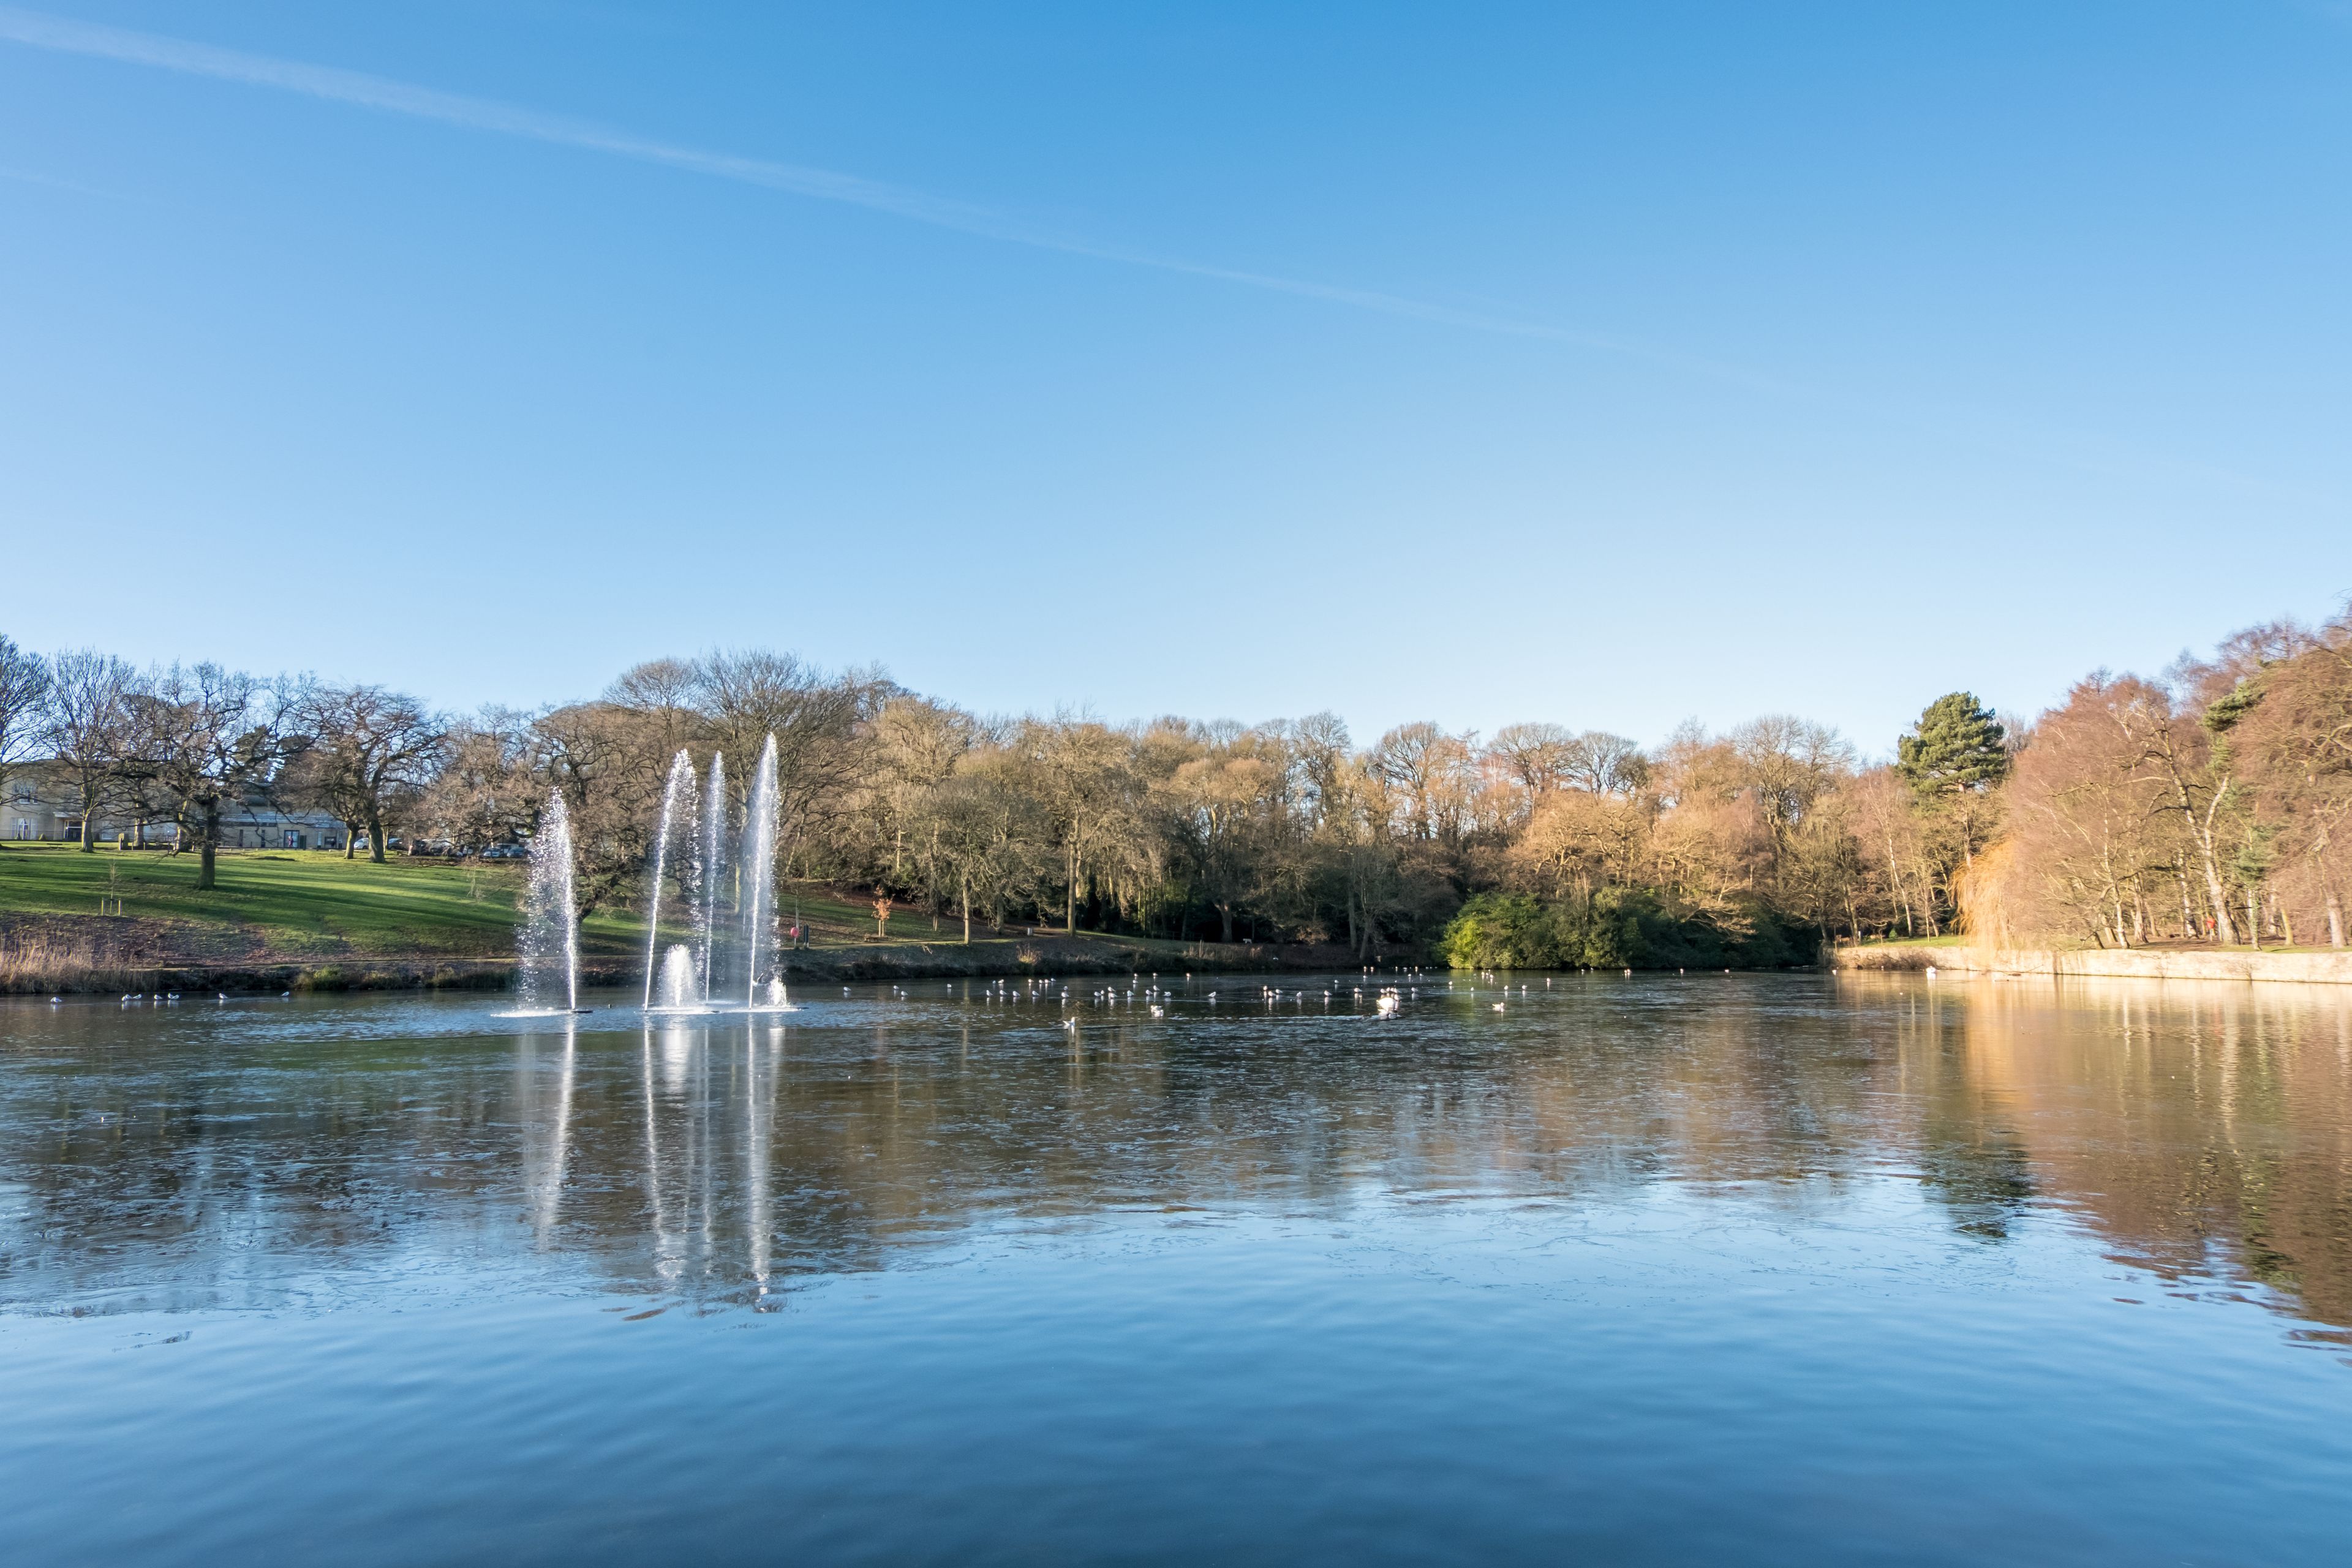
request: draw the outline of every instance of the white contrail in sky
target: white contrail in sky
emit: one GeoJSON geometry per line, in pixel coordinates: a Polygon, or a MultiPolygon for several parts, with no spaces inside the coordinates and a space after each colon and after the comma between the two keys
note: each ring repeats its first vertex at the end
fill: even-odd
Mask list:
{"type": "Polygon", "coordinates": [[[1030,226],[982,206],[835,171],[703,151],[491,100],[449,93],[337,68],[318,66],[0,5],[0,41],[267,88],[426,121],[664,165],[817,199],[856,205],[912,221],[1017,245],[1298,296],[1476,331],[1602,349],[1762,389],[1790,391],[1757,373],[1616,337],[1444,306],[1375,290],[1340,287],[1137,251],[1030,226]]]}
{"type": "MultiPolygon", "coordinates": [[[[983,206],[830,170],[704,151],[492,100],[441,91],[341,68],[291,61],[0,5],[0,41],[256,86],[462,128],[644,162],[820,200],[850,205],[910,221],[1009,244],[1276,292],[1461,329],[1603,351],[1721,384],[1840,409],[1846,417],[1883,423],[1889,416],[1882,403],[1832,397],[1751,368],[1632,339],[1420,300],[1409,297],[1204,263],[1095,241],[1032,225],[983,206]]],[[[2273,494],[2291,494],[2270,481],[2162,454],[2135,452],[2088,458],[2078,449],[2059,458],[2069,467],[2097,472],[2163,472],[2216,479],[2273,494]]],[[[2049,456],[2047,428],[2034,440],[2020,433],[1965,437],[1948,419],[1914,416],[1897,421],[1942,441],[2049,456]]],[[[9,170],[6,177],[67,186],[68,183],[9,170]]]]}

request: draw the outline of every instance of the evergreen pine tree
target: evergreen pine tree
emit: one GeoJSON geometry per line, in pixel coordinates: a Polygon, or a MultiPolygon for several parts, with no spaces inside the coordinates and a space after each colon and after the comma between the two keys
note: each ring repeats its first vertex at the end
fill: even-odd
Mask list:
{"type": "Polygon", "coordinates": [[[1990,710],[1979,706],[1972,692],[1953,692],[1938,699],[1925,710],[1910,733],[1898,738],[1896,770],[1922,797],[1978,791],[1998,783],[2008,773],[2010,759],[2004,744],[2006,731],[1990,710]]]}

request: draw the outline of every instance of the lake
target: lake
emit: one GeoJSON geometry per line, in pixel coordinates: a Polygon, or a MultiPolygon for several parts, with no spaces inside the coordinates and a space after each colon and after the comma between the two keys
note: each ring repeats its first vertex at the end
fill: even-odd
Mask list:
{"type": "Polygon", "coordinates": [[[1407,979],[1394,1017],[1375,1011],[1381,980],[1168,975],[1126,986],[933,981],[799,993],[790,1015],[646,1020],[620,994],[577,1021],[500,1019],[481,996],[0,1005],[0,1558],[11,1563],[1523,1562],[2341,1563],[2352,1560],[2352,997],[2318,987],[1715,974],[1407,979]]]}

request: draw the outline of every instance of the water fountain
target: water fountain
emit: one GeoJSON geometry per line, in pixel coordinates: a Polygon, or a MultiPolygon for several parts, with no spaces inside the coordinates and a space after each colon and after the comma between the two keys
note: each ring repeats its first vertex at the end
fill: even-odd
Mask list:
{"type": "Polygon", "coordinates": [[[519,1016],[578,1013],[578,925],[572,837],[566,806],[560,791],[551,791],[531,846],[518,969],[519,1016]]]}
{"type": "MultiPolygon", "coordinates": [[[[673,839],[683,827],[683,848],[690,858],[698,855],[699,845],[694,827],[696,810],[694,771],[689,752],[682,747],[675,755],[664,791],[654,847],[654,867],[648,903],[645,1006],[652,1007],[657,971],[656,956],[662,907],[673,839]]],[[[701,887],[699,860],[689,858],[681,863],[681,892],[690,908],[699,908],[701,887]]]]}
{"type": "Polygon", "coordinates": [[[778,969],[775,932],[774,865],[778,823],[778,784],[775,739],[772,732],[765,741],[755,773],[744,826],[742,869],[744,887],[742,931],[745,952],[745,1004],[748,1011],[785,1006],[784,988],[778,969]]]}
{"type": "Polygon", "coordinates": [[[669,948],[660,966],[657,988],[649,988],[649,997],[657,996],[658,1002],[649,1001],[647,1005],[656,1011],[669,1013],[706,1011],[701,1003],[696,966],[690,949],[685,944],[677,943],[669,948]]]}
{"type": "Polygon", "coordinates": [[[774,887],[780,800],[775,738],[769,735],[754,769],[739,840],[730,847],[724,755],[712,756],[706,787],[698,796],[691,757],[681,749],[669,770],[652,848],[643,1005],[651,1013],[703,1013],[720,1006],[760,1012],[789,1010],[776,939],[777,906],[774,887]]]}
{"type": "Polygon", "coordinates": [[[718,943],[719,891],[725,882],[724,847],[727,808],[726,778],[723,753],[714,752],[709,772],[708,806],[698,837],[702,846],[703,896],[696,912],[695,942],[698,956],[698,973],[703,997],[712,994],[715,969],[714,951],[718,943]]]}

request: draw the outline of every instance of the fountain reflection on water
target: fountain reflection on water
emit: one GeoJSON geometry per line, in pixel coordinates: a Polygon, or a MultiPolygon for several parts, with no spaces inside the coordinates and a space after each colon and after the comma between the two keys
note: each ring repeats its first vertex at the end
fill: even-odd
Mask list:
{"type": "MultiPolygon", "coordinates": [[[[535,1242],[540,1250],[546,1251],[557,1221],[570,1155],[570,1136],[578,1055],[577,1024],[568,1016],[562,1020],[562,1050],[551,1123],[543,1152],[535,1154],[527,1142],[521,1154],[524,1186],[530,1197],[535,1242]]],[[[522,1094],[531,1095],[531,1079],[537,1069],[536,1050],[541,1037],[526,1033],[521,1039],[522,1094]]]]}

